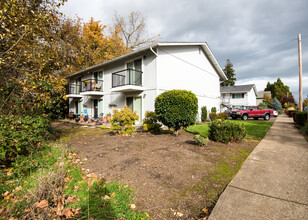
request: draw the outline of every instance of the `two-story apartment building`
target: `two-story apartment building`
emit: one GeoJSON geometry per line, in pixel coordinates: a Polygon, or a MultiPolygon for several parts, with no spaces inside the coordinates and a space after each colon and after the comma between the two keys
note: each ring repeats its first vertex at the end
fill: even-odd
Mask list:
{"type": "Polygon", "coordinates": [[[223,86],[221,88],[221,111],[223,112],[229,109],[234,109],[247,105],[256,105],[257,90],[255,84],[249,84],[247,85],[223,86]]]}
{"type": "Polygon", "coordinates": [[[207,44],[208,43],[179,43],[161,42],[140,49],[88,68],[75,73],[67,77],[69,83],[67,96],[69,99],[69,111],[75,113],[86,114],[95,118],[110,113],[115,109],[120,109],[127,105],[131,110],[136,111],[140,118],[139,122],[142,122],[145,112],[149,110],[154,112],[154,106],[155,98],[161,93],[165,91],[174,89],[189,90],[197,95],[199,102],[199,113],[202,106],[213,107],[220,108],[220,82],[227,79],[225,75],[207,44]]]}

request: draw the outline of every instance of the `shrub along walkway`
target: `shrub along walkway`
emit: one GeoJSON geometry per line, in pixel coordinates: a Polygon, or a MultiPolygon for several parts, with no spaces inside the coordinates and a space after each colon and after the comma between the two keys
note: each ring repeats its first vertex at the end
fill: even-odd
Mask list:
{"type": "Polygon", "coordinates": [[[209,218],[210,220],[219,219],[307,219],[308,213],[308,144],[304,138],[295,127],[292,119],[282,114],[274,123],[265,137],[248,157],[237,174],[222,194],[209,218]]]}

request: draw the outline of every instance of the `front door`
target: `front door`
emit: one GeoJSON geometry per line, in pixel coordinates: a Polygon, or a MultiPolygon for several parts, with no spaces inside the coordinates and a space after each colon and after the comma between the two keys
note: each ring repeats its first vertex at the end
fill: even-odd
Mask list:
{"type": "Polygon", "coordinates": [[[126,100],[126,104],[129,109],[131,109],[132,112],[136,111],[138,116],[139,116],[139,120],[135,122],[140,123],[142,122],[142,101],[141,97],[127,97],[126,100]]]}
{"type": "Polygon", "coordinates": [[[75,101],[75,114],[78,114],[79,112],[79,107],[78,109],[79,105],[79,102],[77,101],[75,101]]]}
{"type": "Polygon", "coordinates": [[[98,118],[98,100],[96,99],[93,100],[94,110],[94,118],[98,118]]]}

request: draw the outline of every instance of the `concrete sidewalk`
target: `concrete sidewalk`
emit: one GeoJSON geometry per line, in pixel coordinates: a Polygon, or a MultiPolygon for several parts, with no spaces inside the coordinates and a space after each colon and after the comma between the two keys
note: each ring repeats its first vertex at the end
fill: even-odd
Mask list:
{"type": "Polygon", "coordinates": [[[308,144],[304,138],[294,126],[293,120],[285,115],[280,115],[264,138],[253,151],[246,160],[239,171],[227,187],[220,197],[216,205],[208,220],[220,219],[218,220],[243,219],[308,219],[308,144]]]}

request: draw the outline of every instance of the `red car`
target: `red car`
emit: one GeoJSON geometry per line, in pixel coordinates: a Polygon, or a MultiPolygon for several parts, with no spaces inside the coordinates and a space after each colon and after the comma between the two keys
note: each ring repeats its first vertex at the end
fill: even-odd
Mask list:
{"type": "Polygon", "coordinates": [[[265,109],[261,110],[258,106],[244,106],[237,110],[232,110],[231,114],[230,115],[232,118],[233,119],[241,118],[242,120],[246,120],[249,118],[253,118],[256,120],[258,120],[260,118],[264,118],[264,120],[269,120],[271,116],[272,116],[276,117],[278,114],[278,112],[274,110],[270,109],[265,109]]]}

